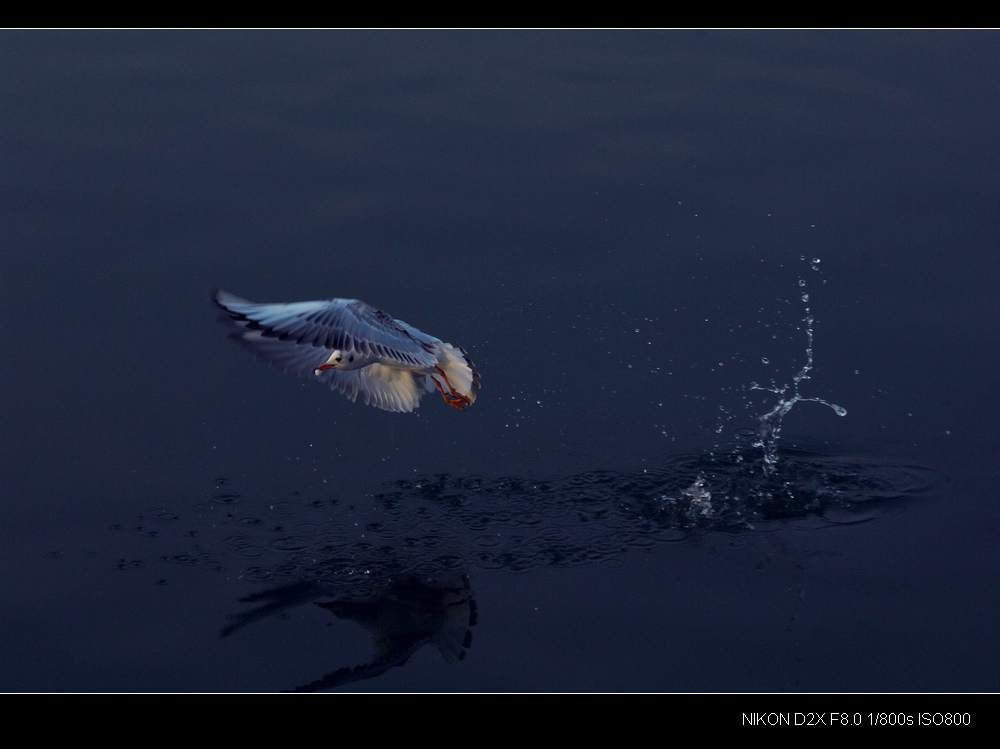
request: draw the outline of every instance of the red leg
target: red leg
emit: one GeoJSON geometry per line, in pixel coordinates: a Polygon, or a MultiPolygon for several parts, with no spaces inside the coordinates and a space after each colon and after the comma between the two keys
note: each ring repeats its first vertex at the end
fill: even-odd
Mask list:
{"type": "Polygon", "coordinates": [[[447,385],[449,392],[446,393],[440,382],[433,376],[430,377],[441,393],[446,403],[455,407],[461,410],[467,405],[471,403],[470,399],[456,390],[440,367],[434,366],[447,385]]]}

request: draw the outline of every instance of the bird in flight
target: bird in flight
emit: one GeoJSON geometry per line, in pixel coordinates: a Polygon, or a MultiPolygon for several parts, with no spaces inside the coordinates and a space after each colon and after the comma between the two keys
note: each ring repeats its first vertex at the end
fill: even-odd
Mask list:
{"type": "Polygon", "coordinates": [[[476,390],[480,387],[479,376],[465,350],[427,334],[360,300],[340,299],[292,303],[254,303],[221,290],[212,290],[212,300],[224,313],[223,321],[234,329],[229,336],[257,357],[304,376],[323,381],[355,402],[360,393],[367,404],[393,412],[411,412],[418,406],[421,397],[436,388],[448,404],[462,410],[476,400],[476,390]]]}

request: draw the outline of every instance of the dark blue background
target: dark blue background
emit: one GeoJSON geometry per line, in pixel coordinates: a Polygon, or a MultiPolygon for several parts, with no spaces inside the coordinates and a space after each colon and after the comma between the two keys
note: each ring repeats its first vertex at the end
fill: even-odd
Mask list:
{"type": "MultiPolygon", "coordinates": [[[[2,155],[0,526],[3,576],[0,688],[7,690],[283,690],[373,657],[363,630],[307,604],[218,637],[264,576],[277,585],[289,550],[267,545],[275,511],[304,539],[349,536],[352,519],[392,482],[434,476],[555,480],[594,470],[634,476],[731,439],[775,403],[749,383],[787,383],[806,361],[799,279],[805,279],[815,320],[815,367],[801,392],[848,408],[844,419],[817,403],[799,403],[785,420],[782,443],[848,456],[847,463],[936,476],[863,523],[819,524],[808,516],[741,530],[715,528],[619,544],[618,530],[592,524],[578,544],[605,546],[590,564],[477,565],[484,536],[460,515],[429,533],[404,502],[380,543],[402,550],[405,538],[443,538],[469,576],[480,614],[466,660],[450,666],[429,646],[403,666],[345,688],[384,690],[951,691],[1000,690],[1000,512],[997,502],[998,149],[1000,38],[995,32],[214,32],[3,32],[0,36],[2,155]],[[416,415],[387,414],[258,364],[227,342],[207,298],[212,285],[261,302],[360,297],[431,334],[467,348],[483,377],[479,400],[463,414],[428,396],[416,415]],[[265,549],[255,560],[234,551],[237,535],[265,549]],[[244,515],[264,524],[233,530],[244,515]]],[[[540,514],[540,525],[572,542],[581,527],[540,514]]],[[[503,508],[465,497],[494,520],[503,508]]]]}

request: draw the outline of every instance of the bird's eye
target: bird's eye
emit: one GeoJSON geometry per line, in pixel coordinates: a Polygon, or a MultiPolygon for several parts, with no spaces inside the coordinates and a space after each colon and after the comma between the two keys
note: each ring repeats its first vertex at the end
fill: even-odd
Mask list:
{"type": "Polygon", "coordinates": [[[353,362],[355,357],[353,356],[355,355],[351,355],[349,358],[349,362],[353,362]]]}
{"type": "Polygon", "coordinates": [[[336,360],[338,363],[343,361],[343,358],[339,356],[336,359],[336,360]]]}

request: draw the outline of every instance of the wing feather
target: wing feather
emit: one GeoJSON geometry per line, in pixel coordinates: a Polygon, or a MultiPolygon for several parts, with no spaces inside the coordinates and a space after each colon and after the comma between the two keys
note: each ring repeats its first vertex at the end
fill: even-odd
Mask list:
{"type": "Polygon", "coordinates": [[[365,403],[388,411],[411,412],[418,406],[422,395],[436,389],[431,379],[420,372],[376,363],[353,370],[329,369],[316,374],[316,368],[326,362],[334,350],[403,363],[413,367],[434,367],[438,361],[434,343],[439,341],[359,300],[333,299],[323,301],[282,304],[257,304],[219,290],[213,292],[213,300],[224,312],[223,320],[233,328],[230,337],[258,358],[305,377],[321,380],[353,401],[361,394],[365,403]]]}
{"type": "Polygon", "coordinates": [[[356,400],[359,394],[363,396],[365,404],[374,406],[384,410],[399,412],[410,412],[417,408],[421,397],[435,388],[429,377],[413,371],[373,364],[362,369],[348,370],[330,369],[321,373],[318,377],[329,384],[330,388],[342,393],[352,401],[356,400]]]}
{"type": "Polygon", "coordinates": [[[433,349],[434,339],[360,300],[339,299],[281,304],[257,304],[217,289],[213,294],[213,300],[224,311],[227,322],[245,332],[237,332],[234,336],[262,358],[277,362],[276,356],[290,368],[295,368],[297,362],[311,374],[316,357],[311,353],[282,353],[278,348],[262,345],[264,339],[271,339],[289,345],[326,351],[326,357],[320,357],[320,364],[335,350],[388,360],[394,360],[410,366],[433,366],[437,359],[433,349]]]}

